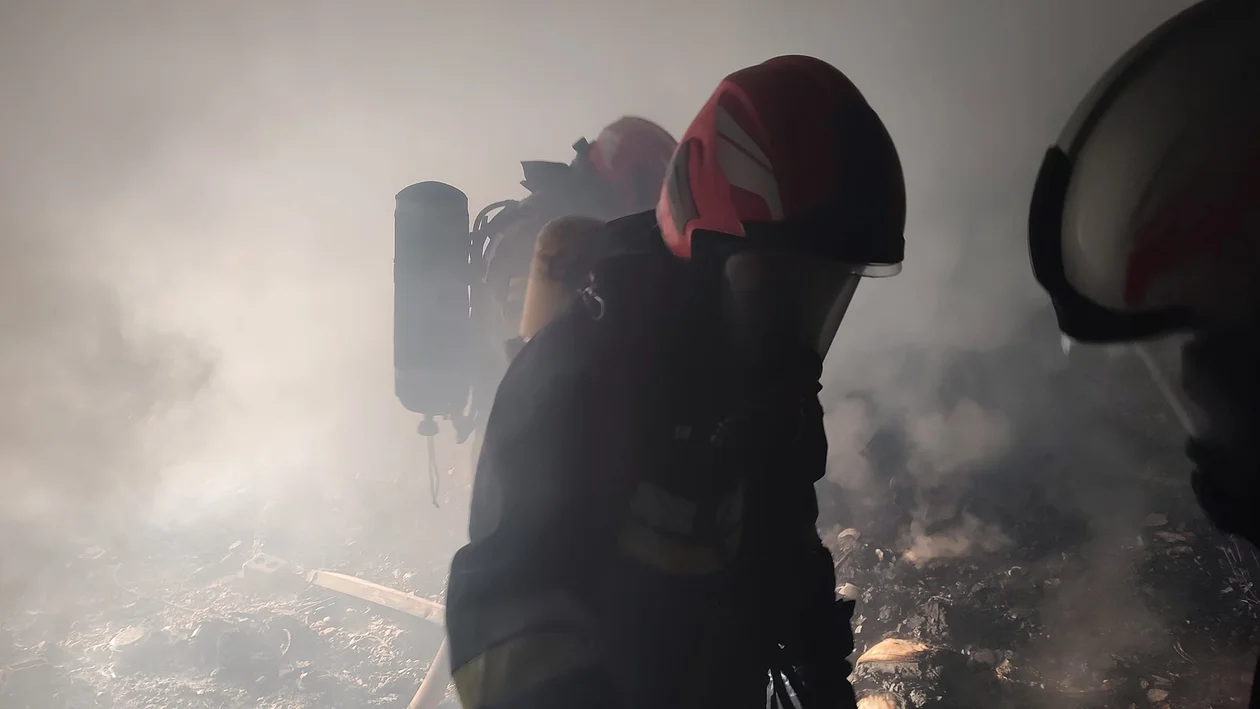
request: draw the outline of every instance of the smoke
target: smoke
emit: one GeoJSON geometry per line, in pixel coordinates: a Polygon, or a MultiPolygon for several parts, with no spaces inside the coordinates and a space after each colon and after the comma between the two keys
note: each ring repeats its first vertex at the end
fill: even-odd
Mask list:
{"type": "Polygon", "coordinates": [[[986,410],[970,398],[962,398],[951,407],[938,410],[904,409],[875,421],[871,402],[855,397],[841,399],[831,408],[826,421],[829,438],[828,478],[850,498],[849,512],[861,516],[887,516],[898,501],[880,485],[886,485],[888,471],[871,459],[872,444],[881,429],[896,429],[904,434],[894,445],[905,450],[904,467],[913,482],[903,543],[907,561],[920,565],[936,560],[966,557],[973,552],[990,553],[1005,550],[1012,541],[997,525],[985,522],[965,509],[965,496],[975,473],[1000,462],[1016,443],[1009,419],[1000,411],[986,410]]]}
{"type": "MultiPolygon", "coordinates": [[[[1029,380],[1035,358],[1062,350],[1031,342],[1053,326],[1029,327],[1043,300],[1028,271],[1023,235],[1026,206],[1040,155],[1091,82],[1122,50],[1187,0],[1148,1],[1139,9],[1088,0],[1032,2],[999,12],[993,2],[794,4],[703,1],[650,8],[631,2],[610,7],[559,1],[540,8],[513,3],[293,2],[161,3],[48,1],[0,5],[0,82],[7,98],[0,116],[0,294],[0,363],[6,396],[0,403],[1,520],[52,543],[142,524],[197,525],[266,499],[292,536],[332,548],[344,516],[381,520],[345,499],[366,496],[364,479],[422,479],[424,444],[393,396],[391,378],[392,194],[416,180],[445,180],[468,191],[473,206],[520,194],[518,160],[568,159],[572,142],[621,114],[647,115],[677,134],[723,74],[776,54],[810,52],[845,69],[888,124],[906,169],[910,208],[906,271],[892,280],[862,284],[827,364],[829,479],[871,515],[905,494],[904,550],[920,561],[993,551],[1010,533],[972,509],[965,494],[1040,431],[1058,425],[1029,380]],[[888,486],[892,471],[909,475],[909,492],[888,486]]],[[[419,495],[399,513],[432,533],[463,536],[460,504],[435,510],[419,495]]],[[[462,453],[443,439],[442,468],[463,464],[462,453]]],[[[0,558],[0,569],[30,569],[39,559],[0,558]]],[[[425,536],[413,546],[439,557],[441,545],[425,536]]]]}
{"type": "Polygon", "coordinates": [[[941,556],[965,556],[971,548],[996,550],[1004,546],[1002,531],[965,515],[962,499],[978,473],[985,472],[1013,448],[1019,435],[1010,418],[1026,416],[1014,391],[1029,388],[1019,377],[1035,370],[1011,363],[1002,352],[1028,333],[1030,320],[1045,306],[1045,297],[1031,276],[1023,234],[1032,168],[1021,190],[1008,190],[1004,201],[990,201],[974,215],[960,208],[912,210],[907,227],[907,260],[902,275],[861,285],[829,359],[825,392],[829,438],[829,478],[842,486],[852,508],[856,502],[872,518],[880,507],[909,506],[911,514],[902,531],[906,548],[919,563],[941,556]],[[882,432],[893,431],[905,455],[873,461],[879,451],[867,445],[882,432]],[[890,466],[909,475],[913,488],[897,497],[889,488],[890,466]],[[864,391],[863,403],[848,395],[864,391]]]}
{"type": "Polygon", "coordinates": [[[869,487],[875,482],[875,467],[866,457],[867,447],[875,432],[866,403],[856,398],[845,398],[831,407],[825,420],[829,450],[827,479],[848,491],[859,491],[869,487]]]}
{"type": "Polygon", "coordinates": [[[963,498],[978,473],[986,472],[1015,446],[1019,433],[1010,418],[1026,418],[1026,403],[1011,393],[1031,388],[1019,378],[1036,370],[1011,361],[1004,353],[1018,337],[1027,337],[1030,321],[1046,301],[1030,275],[1023,238],[1024,194],[1013,191],[1006,203],[991,207],[984,219],[957,217],[946,211],[929,218],[912,213],[907,230],[907,262],[903,274],[885,281],[862,284],[828,362],[826,389],[831,478],[873,516],[880,507],[909,506],[911,514],[902,533],[908,554],[921,564],[934,558],[964,556],[973,548],[999,550],[1006,544],[1002,531],[965,514],[963,498]],[[868,446],[883,431],[894,431],[903,454],[881,462],[870,459],[878,450],[868,446]],[[909,475],[912,488],[898,498],[888,490],[890,466],[909,475]],[[846,395],[853,391],[866,393],[861,400],[846,395]]]}
{"type": "Polygon", "coordinates": [[[1010,424],[1001,412],[987,411],[970,399],[963,399],[947,412],[931,412],[909,422],[908,433],[912,452],[909,469],[924,486],[948,486],[951,476],[964,473],[969,467],[990,463],[1009,450],[1012,444],[1012,435],[1010,424]]]}
{"type": "MultiPolygon", "coordinates": [[[[1051,51],[1044,65],[1057,67],[1053,77],[1031,66],[1037,47],[1005,48],[1004,58],[970,64],[973,55],[931,73],[972,116],[912,121],[907,99],[874,93],[855,77],[886,120],[903,156],[909,192],[906,269],[895,278],[862,283],[829,356],[823,396],[829,442],[828,478],[819,488],[825,522],[858,529],[916,566],[982,568],[1014,557],[1041,580],[1038,618],[1048,634],[1028,648],[1027,661],[1043,668],[1048,683],[1099,682],[1098,676],[1080,677],[1084,666],[1099,674],[1134,653],[1167,651],[1167,636],[1191,605],[1166,583],[1151,589],[1151,549],[1140,543],[1144,519],[1152,512],[1168,512],[1172,498],[1190,509],[1188,486],[1173,487],[1186,468],[1180,449],[1184,433],[1157,420],[1166,407],[1132,353],[1085,352],[1064,347],[1044,294],[1033,280],[1028,263],[1026,219],[1036,172],[1043,153],[1088,87],[1133,41],[1189,3],[1169,3],[1161,7],[1117,3],[1110,8],[1128,17],[1090,15],[1090,30],[1048,11],[1039,19],[1075,37],[1094,32],[1073,57],[1051,51]],[[1012,103],[970,88],[958,73],[995,82],[1008,61],[1025,62],[1005,89],[1012,103]],[[967,146],[955,153],[941,145],[967,146]]],[[[959,44],[960,33],[987,47],[1003,44],[992,25],[986,34],[948,31],[922,41],[959,44]]],[[[957,22],[981,24],[973,15],[957,22]]]]}
{"type": "Polygon", "coordinates": [[[908,468],[917,481],[916,500],[909,530],[910,543],[904,557],[913,563],[921,565],[937,559],[967,557],[973,550],[990,553],[1005,550],[1012,542],[995,524],[987,523],[960,507],[961,492],[967,486],[959,478],[980,467],[999,461],[1013,446],[1013,436],[1009,422],[1001,412],[987,411],[970,399],[962,399],[948,412],[934,412],[908,421],[907,430],[911,453],[908,468]]]}
{"type": "MultiPolygon", "coordinates": [[[[861,284],[828,360],[824,397],[830,443],[827,494],[840,498],[847,515],[883,525],[875,510],[894,508],[906,513],[898,524],[903,552],[916,563],[985,554],[1010,548],[1012,533],[1006,524],[974,509],[977,490],[1008,486],[1039,489],[1068,483],[1040,473],[1049,459],[1074,453],[1082,470],[1108,464],[1130,469],[1142,466],[1141,456],[1124,442],[1111,443],[1103,455],[1090,439],[1115,434],[1114,429],[1082,431],[1082,422],[1134,415],[1134,411],[1098,407],[1100,387],[1087,394],[1071,372],[1044,294],[1032,278],[1026,247],[1027,211],[1038,166],[1045,150],[1091,84],[1131,43],[1188,3],[1090,10],[1088,28],[1061,5],[998,18],[978,5],[963,4],[932,34],[917,34],[916,52],[950,56],[949,65],[924,69],[951,99],[933,103],[957,107],[922,121],[912,117],[914,101],[854,77],[886,121],[901,153],[909,190],[905,270],[894,278],[861,284]],[[1055,26],[1083,41],[1071,56],[1024,33],[1033,25],[1055,26]],[[973,49],[960,51],[959,36],[968,36],[973,49]],[[1019,48],[1007,39],[1022,36],[1019,48]]],[[[1065,494],[1055,498],[1070,514],[1106,515],[1065,494]]],[[[917,11],[887,22],[924,20],[917,11]]],[[[1112,532],[1112,525],[1096,524],[1100,534],[1112,532]]]]}
{"type": "MultiPolygon", "coordinates": [[[[40,495],[29,497],[23,493],[41,492],[64,498],[72,508],[87,501],[102,502],[128,484],[152,482],[161,463],[147,434],[184,403],[194,399],[213,373],[213,363],[193,342],[164,333],[136,331],[126,324],[110,291],[87,283],[60,280],[58,273],[26,258],[6,262],[24,269],[19,273],[6,272],[3,327],[8,342],[0,369],[8,403],[0,419],[7,497],[2,503],[6,513],[46,516],[56,508],[40,495]]],[[[82,514],[84,510],[63,508],[62,513],[82,514]]]]}
{"type": "Polygon", "coordinates": [[[977,553],[993,553],[1004,550],[1011,544],[1011,540],[995,525],[984,522],[974,515],[963,512],[959,521],[944,531],[928,532],[931,520],[917,518],[912,521],[910,529],[911,541],[903,556],[906,560],[919,566],[932,561],[965,558],[977,553]]]}
{"type": "Polygon", "coordinates": [[[215,357],[199,343],[173,333],[146,329],[129,320],[114,291],[90,273],[72,248],[75,240],[26,230],[9,220],[0,230],[0,386],[5,395],[0,412],[0,523],[8,539],[23,540],[0,553],[0,598],[24,592],[41,573],[51,568],[44,555],[73,539],[110,536],[126,526],[128,520],[148,509],[165,467],[179,457],[175,454],[186,433],[182,417],[214,376],[215,357]]]}
{"type": "MultiPolygon", "coordinates": [[[[0,129],[0,377],[5,395],[0,407],[0,529],[23,542],[0,551],[0,592],[10,599],[58,571],[87,544],[125,547],[127,537],[157,528],[197,528],[272,502],[292,536],[329,549],[346,540],[336,534],[371,514],[361,478],[423,481],[425,453],[413,420],[393,399],[391,376],[391,196],[423,167],[404,139],[394,144],[411,155],[391,155],[389,140],[347,141],[342,129],[397,136],[400,114],[379,109],[371,97],[362,102],[303,44],[301,23],[311,18],[263,8],[219,10],[120,2],[107,8],[96,3],[6,4],[0,12],[0,79],[7,96],[0,129]]],[[[421,514],[420,531],[447,535],[417,551],[441,550],[464,523],[457,503],[450,512],[421,514]]],[[[439,460],[445,470],[461,455],[444,438],[439,460]]]]}

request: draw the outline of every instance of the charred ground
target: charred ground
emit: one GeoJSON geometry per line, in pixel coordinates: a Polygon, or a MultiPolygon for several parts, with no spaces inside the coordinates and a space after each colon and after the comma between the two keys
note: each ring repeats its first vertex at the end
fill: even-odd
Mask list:
{"type": "MultiPolygon", "coordinates": [[[[871,473],[861,488],[821,485],[822,523],[844,593],[856,594],[857,684],[862,693],[905,707],[1228,707],[1242,704],[1256,648],[1259,562],[1251,549],[1215,533],[1198,512],[1188,491],[1179,425],[1133,355],[1080,349],[1065,356],[1051,325],[1044,320],[1002,349],[952,358],[923,399],[936,411],[953,412],[924,426],[903,416],[882,415],[879,392],[852,396],[875,424],[860,452],[871,473]],[[941,436],[979,440],[977,445],[939,445],[941,436]]],[[[5,604],[0,635],[0,704],[17,709],[102,709],[108,707],[323,709],[344,706],[406,707],[442,638],[435,626],[327,591],[261,584],[241,576],[242,565],[259,552],[274,555],[301,569],[329,568],[440,600],[448,555],[458,544],[463,491],[453,478],[445,483],[445,507],[434,511],[419,473],[414,481],[350,481],[336,494],[297,487],[242,498],[189,526],[133,526],[127,533],[15,544],[5,559],[34,558],[41,573],[5,604]]],[[[898,364],[911,381],[932,367],[924,356],[911,352],[898,364]]]]}
{"type": "MultiPolygon", "coordinates": [[[[912,437],[899,421],[875,427],[865,451],[875,483],[856,490],[824,485],[823,520],[832,524],[824,536],[836,559],[838,579],[860,597],[855,627],[859,655],[889,638],[922,643],[904,662],[859,661],[858,678],[863,692],[908,706],[1237,707],[1245,701],[1258,634],[1254,582],[1260,563],[1251,547],[1218,534],[1202,517],[1188,489],[1189,466],[1181,452],[1185,434],[1140,360],[1129,350],[1073,349],[1070,356],[1061,349],[1052,321],[1042,317],[1004,348],[951,360],[929,397],[944,411],[968,401],[1009,427],[1011,444],[998,452],[924,475],[915,471],[912,437]]],[[[924,364],[911,355],[904,362],[907,377],[924,364]]],[[[879,420],[877,397],[864,401],[872,420],[879,420]]],[[[1175,362],[1175,346],[1157,345],[1160,355],[1175,362]]]]}

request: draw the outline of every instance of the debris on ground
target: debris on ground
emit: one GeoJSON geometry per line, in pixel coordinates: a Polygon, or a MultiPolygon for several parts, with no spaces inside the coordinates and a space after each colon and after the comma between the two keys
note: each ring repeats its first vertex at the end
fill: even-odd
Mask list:
{"type": "MultiPolygon", "coordinates": [[[[866,451],[883,478],[874,486],[819,495],[824,541],[834,557],[838,595],[854,601],[854,682],[863,709],[943,709],[947,707],[1095,709],[1219,709],[1245,702],[1260,636],[1260,557],[1212,529],[1194,505],[1180,443],[1184,434],[1134,416],[1049,418],[1052,406],[1028,400],[1028,388],[990,386],[994,407],[1007,389],[1021,395],[1005,412],[1027,412],[1028,420],[1011,424],[1021,448],[981,470],[912,472],[905,440],[876,434],[866,451]],[[1126,421],[1127,432],[1099,421],[1126,421]]],[[[0,607],[0,707],[7,709],[270,709],[406,708],[414,700],[437,695],[447,708],[458,705],[445,680],[441,611],[447,561],[464,539],[462,523],[436,516],[426,530],[413,514],[417,496],[378,494],[373,498],[398,508],[369,507],[359,516],[312,507],[302,496],[286,492],[292,504],[267,504],[242,518],[209,516],[194,526],[137,530],[122,543],[108,535],[19,554],[24,559],[47,557],[36,587],[0,607]]],[[[1113,398],[1104,379],[1067,394],[1051,379],[1052,401],[1113,398]]],[[[1002,371],[979,360],[985,371],[972,379],[989,386],[1002,371]]],[[[1126,411],[1157,418],[1157,405],[1125,403],[1126,411]]]]}
{"type": "Polygon", "coordinates": [[[1077,551],[1025,555],[1015,551],[919,566],[894,554],[879,560],[875,541],[855,547],[851,537],[827,536],[837,562],[838,594],[861,590],[853,621],[857,651],[852,681],[867,706],[913,709],[950,706],[1025,707],[1047,703],[1074,709],[1155,706],[1176,709],[1238,706],[1246,700],[1260,627],[1254,615],[1260,605],[1248,597],[1260,560],[1222,543],[1211,529],[1191,530],[1170,521],[1166,530],[1116,556],[1116,566],[1101,572],[1077,551]],[[1089,585],[1123,584],[1132,607],[1124,609],[1089,585]]]}
{"type": "MultiPolygon", "coordinates": [[[[435,539],[423,530],[344,525],[345,540],[335,555],[325,543],[304,548],[291,528],[269,537],[258,531],[254,521],[215,519],[196,529],[135,534],[125,549],[94,540],[69,557],[57,580],[6,605],[0,613],[0,708],[9,709],[337,709],[344,707],[406,708],[415,696],[445,638],[440,624],[307,582],[305,569],[317,568],[348,582],[358,581],[408,598],[438,620],[446,568],[441,555],[434,559],[435,539]]],[[[445,707],[459,706],[445,679],[428,693],[445,707]]],[[[458,526],[453,534],[439,549],[457,547],[458,526]]]]}
{"type": "Polygon", "coordinates": [[[917,662],[901,661],[895,673],[873,672],[857,663],[852,677],[860,696],[891,695],[905,709],[956,707],[1094,709],[1215,709],[1246,705],[1260,637],[1260,559],[1255,551],[1213,529],[1194,500],[1184,448],[1186,432],[1139,358],[1080,347],[1065,361],[1045,343],[1058,336],[1054,314],[1047,310],[1007,343],[992,351],[963,353],[942,362],[913,351],[888,364],[887,378],[918,389],[915,403],[930,412],[970,409],[984,413],[959,428],[915,438],[918,412],[886,397],[832,387],[843,400],[824,408],[862,413],[831,420],[837,442],[855,437],[838,427],[860,421],[862,449],[836,451],[818,494],[822,536],[835,561],[837,589],[861,589],[854,613],[855,658],[876,650],[930,647],[936,651],[917,662]],[[994,450],[992,431],[1005,431],[1007,446],[994,450]],[[862,476],[844,475],[857,457],[862,476]]]}
{"type": "Polygon", "coordinates": [[[888,638],[878,643],[867,650],[859,657],[855,664],[856,671],[869,674],[902,675],[922,675],[926,663],[934,649],[924,643],[893,638],[888,638]]]}
{"type": "Polygon", "coordinates": [[[886,692],[877,692],[860,698],[857,705],[858,709],[904,709],[904,706],[898,697],[886,692]]]}

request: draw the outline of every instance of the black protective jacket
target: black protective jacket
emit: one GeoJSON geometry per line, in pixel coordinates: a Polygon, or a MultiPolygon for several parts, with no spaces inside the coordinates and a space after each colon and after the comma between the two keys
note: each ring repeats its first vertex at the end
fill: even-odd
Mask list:
{"type": "MultiPolygon", "coordinates": [[[[597,265],[590,290],[522,349],[502,379],[487,426],[473,494],[470,541],[453,559],[447,602],[447,621],[455,680],[466,709],[507,709],[587,707],[752,709],[766,706],[770,669],[800,686],[797,695],[810,708],[854,706],[848,684],[851,604],[836,603],[832,559],[817,537],[813,483],[823,475],[826,451],[814,369],[794,400],[770,405],[750,394],[756,387],[732,386],[704,276],[666,255],[648,212],[611,223],[609,235],[623,251],[597,265]]],[[[790,682],[778,681],[783,696],[790,682]]]]}

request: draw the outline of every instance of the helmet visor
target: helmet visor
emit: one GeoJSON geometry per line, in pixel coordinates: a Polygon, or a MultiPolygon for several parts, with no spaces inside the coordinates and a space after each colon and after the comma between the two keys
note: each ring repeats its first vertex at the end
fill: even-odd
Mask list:
{"type": "Polygon", "coordinates": [[[732,254],[726,259],[724,267],[724,315],[738,356],[751,364],[774,365],[806,348],[825,358],[852,299],[861,276],[855,273],[851,265],[818,258],[804,252],[774,249],[749,249],[732,254]]]}

